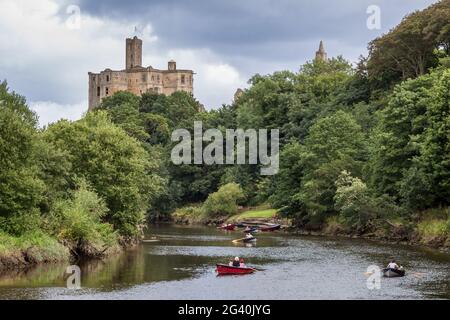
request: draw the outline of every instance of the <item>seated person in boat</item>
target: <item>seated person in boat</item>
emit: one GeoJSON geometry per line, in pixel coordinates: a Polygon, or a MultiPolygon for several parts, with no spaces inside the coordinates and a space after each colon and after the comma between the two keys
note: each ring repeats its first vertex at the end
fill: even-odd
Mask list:
{"type": "Polygon", "coordinates": [[[388,264],[387,268],[392,269],[398,269],[400,268],[398,264],[394,261],[396,260],[390,260],[392,261],[388,264]]]}
{"type": "Polygon", "coordinates": [[[242,268],[246,268],[246,266],[243,258],[241,258],[240,261],[240,267],[242,268]]]}
{"type": "Polygon", "coordinates": [[[240,261],[239,257],[235,257],[233,261],[230,261],[229,265],[235,267],[240,267],[240,261]]]}

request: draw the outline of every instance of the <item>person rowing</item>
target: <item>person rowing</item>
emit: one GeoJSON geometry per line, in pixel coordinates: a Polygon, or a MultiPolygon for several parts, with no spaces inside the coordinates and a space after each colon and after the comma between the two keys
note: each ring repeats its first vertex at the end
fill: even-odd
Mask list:
{"type": "Polygon", "coordinates": [[[244,229],[244,233],[252,233],[257,232],[257,227],[252,226],[254,227],[252,227],[248,226],[244,229]]]}
{"type": "Polygon", "coordinates": [[[393,269],[397,270],[400,269],[399,265],[394,261],[396,260],[391,260],[387,267],[389,269],[393,269]]]}
{"type": "Polygon", "coordinates": [[[230,261],[229,265],[235,267],[240,267],[240,261],[239,257],[235,257],[233,261],[230,261]]]}

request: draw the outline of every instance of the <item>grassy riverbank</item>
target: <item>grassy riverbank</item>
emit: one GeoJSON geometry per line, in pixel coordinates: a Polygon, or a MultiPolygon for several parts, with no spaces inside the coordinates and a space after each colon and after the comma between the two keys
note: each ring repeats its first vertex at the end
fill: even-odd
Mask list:
{"type": "Polygon", "coordinates": [[[172,215],[172,222],[183,224],[210,224],[233,223],[242,222],[248,220],[253,220],[270,221],[279,218],[277,215],[277,210],[271,208],[266,205],[248,208],[242,208],[235,214],[210,216],[203,211],[201,204],[193,204],[177,209],[172,215]]]}
{"type": "MultiPolygon", "coordinates": [[[[318,225],[292,226],[290,221],[286,220],[282,221],[284,225],[289,225],[290,232],[308,235],[339,236],[359,238],[366,238],[386,241],[394,243],[403,242],[418,245],[422,245],[435,248],[450,249],[450,221],[448,218],[448,208],[444,209],[435,209],[417,213],[413,219],[407,219],[393,216],[385,219],[378,219],[371,222],[370,227],[363,229],[359,229],[350,225],[343,219],[338,216],[333,216],[327,219],[325,223],[318,225]]],[[[191,224],[210,224],[233,223],[248,221],[258,221],[267,222],[280,221],[281,219],[276,209],[265,206],[242,209],[236,214],[212,218],[205,214],[201,209],[201,205],[194,204],[178,209],[172,216],[174,223],[191,224]]]]}
{"type": "MultiPolygon", "coordinates": [[[[12,236],[0,231],[0,270],[19,269],[46,263],[57,263],[75,261],[81,258],[104,259],[122,251],[124,248],[117,243],[105,248],[95,243],[82,243],[83,251],[78,250],[81,248],[69,242],[63,242],[41,231],[37,231],[26,235],[18,236],[12,236]]],[[[131,246],[131,243],[126,246],[131,246]]]]}
{"type": "Polygon", "coordinates": [[[277,210],[269,208],[261,207],[263,208],[250,209],[238,214],[234,215],[227,220],[228,223],[238,222],[251,219],[262,220],[270,220],[276,218],[277,214],[277,210]]]}
{"type": "Polygon", "coordinates": [[[338,216],[329,217],[324,224],[314,228],[307,226],[295,229],[295,231],[302,234],[339,236],[367,238],[381,240],[395,243],[402,242],[417,245],[422,245],[434,248],[438,248],[446,250],[450,250],[450,227],[449,208],[428,210],[415,214],[413,219],[408,219],[400,217],[395,217],[373,220],[366,229],[358,229],[348,225],[345,220],[338,216]]]}
{"type": "Polygon", "coordinates": [[[0,270],[12,268],[24,267],[41,263],[48,263],[69,261],[70,257],[71,257],[69,249],[50,236],[41,232],[37,232],[30,234],[16,237],[0,232],[0,270]]]}

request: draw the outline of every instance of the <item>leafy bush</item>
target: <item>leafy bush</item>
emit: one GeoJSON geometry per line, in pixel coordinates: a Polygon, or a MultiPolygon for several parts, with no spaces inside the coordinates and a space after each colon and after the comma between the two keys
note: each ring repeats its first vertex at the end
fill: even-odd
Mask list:
{"type": "Polygon", "coordinates": [[[337,216],[333,216],[329,217],[326,219],[324,231],[328,234],[337,234],[341,232],[346,231],[347,229],[348,224],[342,216],[338,215],[337,216]]]}
{"type": "Polygon", "coordinates": [[[435,237],[439,237],[446,236],[450,234],[450,230],[448,227],[448,221],[444,220],[426,220],[421,222],[417,225],[417,229],[419,233],[425,240],[429,240],[435,237]]]}
{"type": "Polygon", "coordinates": [[[34,208],[27,213],[18,213],[9,217],[0,217],[0,230],[14,236],[19,236],[34,232],[40,230],[41,224],[41,217],[40,213],[38,209],[34,208]]]}
{"type": "Polygon", "coordinates": [[[73,198],[57,202],[48,219],[50,231],[58,237],[62,242],[66,243],[76,251],[91,256],[96,256],[100,255],[108,248],[117,245],[117,235],[113,230],[113,226],[108,223],[102,222],[108,213],[108,209],[103,199],[99,198],[95,192],[89,190],[86,184],[82,183],[79,189],[73,193],[73,198]]]}
{"type": "Polygon", "coordinates": [[[192,205],[188,205],[177,209],[172,215],[172,218],[176,221],[180,221],[198,222],[202,221],[205,217],[205,213],[202,207],[192,205]]]}
{"type": "Polygon", "coordinates": [[[246,198],[242,189],[238,184],[234,183],[230,183],[221,187],[217,192],[210,194],[208,198],[205,202],[202,208],[208,216],[221,215],[228,215],[237,213],[238,209],[238,202],[246,198]]]}
{"type": "Polygon", "coordinates": [[[349,172],[343,171],[335,183],[337,189],[334,197],[335,207],[339,214],[341,221],[349,227],[357,229],[361,231],[379,226],[388,220],[391,224],[394,221],[403,221],[405,216],[406,211],[395,203],[392,198],[386,195],[375,197],[372,192],[361,179],[351,176],[349,172]]]}
{"type": "Polygon", "coordinates": [[[365,183],[358,178],[352,177],[349,172],[343,171],[337,180],[335,184],[337,188],[334,198],[335,203],[335,207],[340,213],[340,214],[349,225],[362,226],[366,224],[369,219],[374,218],[374,213],[371,207],[368,189],[365,183]]]}
{"type": "Polygon", "coordinates": [[[431,241],[440,238],[444,238],[450,236],[450,208],[434,208],[436,209],[431,209],[421,212],[420,217],[421,221],[417,225],[417,230],[419,234],[425,242],[431,241]]]}

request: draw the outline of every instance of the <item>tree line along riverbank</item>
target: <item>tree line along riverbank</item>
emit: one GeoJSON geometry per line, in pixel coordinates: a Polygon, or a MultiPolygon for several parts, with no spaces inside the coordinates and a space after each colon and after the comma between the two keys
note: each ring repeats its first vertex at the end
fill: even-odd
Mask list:
{"type": "Polygon", "coordinates": [[[172,216],[171,222],[177,224],[194,224],[214,226],[219,226],[223,224],[233,224],[248,223],[255,224],[259,223],[264,224],[281,224],[284,231],[294,234],[320,236],[334,236],[352,238],[362,238],[383,241],[390,243],[400,243],[424,246],[450,252],[450,238],[447,228],[447,222],[448,208],[444,209],[435,209],[422,213],[416,215],[418,220],[420,216],[422,220],[410,221],[403,220],[396,218],[373,221],[371,225],[365,229],[355,229],[350,226],[336,217],[332,217],[326,220],[323,224],[312,226],[312,225],[300,227],[290,219],[282,218],[277,210],[271,208],[266,205],[254,208],[240,208],[236,214],[221,216],[217,216],[212,218],[199,212],[200,204],[194,204],[177,210],[172,216]]]}

